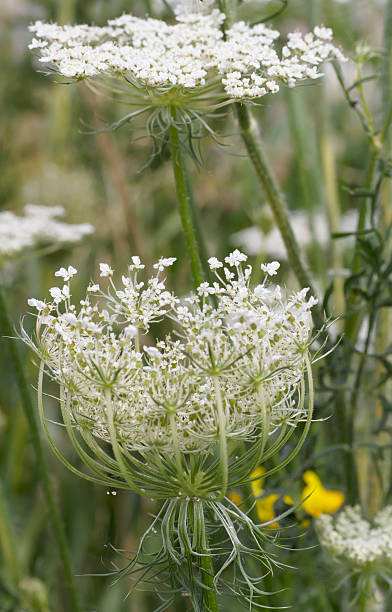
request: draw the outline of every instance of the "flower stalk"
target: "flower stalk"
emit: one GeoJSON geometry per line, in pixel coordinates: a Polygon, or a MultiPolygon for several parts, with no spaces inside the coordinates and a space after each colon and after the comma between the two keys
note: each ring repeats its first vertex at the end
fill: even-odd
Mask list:
{"type": "MultiPolygon", "coordinates": [[[[296,276],[301,286],[306,286],[310,288],[310,292],[315,295],[311,279],[302,259],[301,250],[291,226],[284,196],[270,167],[265,153],[257,123],[246,104],[235,103],[234,107],[242,139],[261,185],[265,192],[273,214],[275,222],[280,232],[286,248],[289,261],[296,276]]],[[[317,327],[322,328],[324,321],[320,307],[316,306],[313,311],[313,316],[317,327]]]]}
{"type": "Polygon", "coordinates": [[[197,527],[198,551],[200,555],[200,561],[201,579],[204,586],[203,595],[203,600],[206,612],[217,612],[219,611],[216,587],[214,583],[214,574],[213,561],[210,553],[208,537],[204,517],[204,511],[202,502],[195,502],[194,506],[194,510],[197,527]]]}
{"type": "Polygon", "coordinates": [[[191,204],[191,196],[189,192],[186,174],[186,169],[179,132],[175,124],[175,108],[172,112],[173,121],[169,128],[169,135],[171,147],[171,156],[177,194],[179,209],[188,258],[190,263],[194,286],[196,288],[203,282],[204,278],[193,220],[191,204]]]}
{"type": "Polygon", "coordinates": [[[220,467],[222,482],[221,493],[218,499],[220,500],[224,498],[226,494],[228,485],[228,455],[226,431],[226,419],[223,406],[221,389],[218,377],[216,375],[214,378],[215,395],[216,399],[219,436],[220,467]]]}

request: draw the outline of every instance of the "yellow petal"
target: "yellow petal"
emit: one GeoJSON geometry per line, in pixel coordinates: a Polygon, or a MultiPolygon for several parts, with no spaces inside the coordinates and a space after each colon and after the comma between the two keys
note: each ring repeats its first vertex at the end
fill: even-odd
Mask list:
{"type": "Polygon", "coordinates": [[[234,492],[230,492],[228,496],[231,501],[238,506],[243,502],[243,500],[242,496],[238,493],[233,491],[234,492]]]}
{"type": "Polygon", "coordinates": [[[322,483],[320,478],[319,477],[315,472],[311,470],[308,470],[304,472],[302,477],[306,484],[314,488],[315,489],[319,487],[322,487],[322,483]]]}
{"type": "Polygon", "coordinates": [[[303,474],[303,478],[306,484],[302,492],[302,498],[309,497],[303,502],[302,506],[305,511],[312,516],[318,518],[322,513],[331,514],[337,511],[344,501],[344,496],[340,491],[328,490],[324,488],[318,475],[313,470],[308,470],[303,474]]]}
{"type": "MultiPolygon", "coordinates": [[[[256,501],[256,506],[257,512],[259,519],[263,522],[267,522],[272,520],[276,517],[273,506],[275,502],[280,496],[276,494],[271,494],[261,499],[256,501]]],[[[265,527],[274,528],[278,527],[278,523],[275,522],[265,527]]]]}
{"type": "Polygon", "coordinates": [[[258,466],[252,473],[250,477],[251,479],[255,478],[256,479],[251,481],[251,485],[253,496],[257,498],[262,495],[263,491],[264,478],[261,476],[266,472],[266,468],[262,466],[258,466]]]}
{"type": "Polygon", "coordinates": [[[283,498],[284,503],[288,505],[294,505],[295,503],[293,499],[290,495],[286,494],[283,498]]]}
{"type": "Polygon", "coordinates": [[[344,494],[339,491],[331,490],[324,490],[322,509],[322,514],[332,514],[336,512],[344,502],[344,494]]]}

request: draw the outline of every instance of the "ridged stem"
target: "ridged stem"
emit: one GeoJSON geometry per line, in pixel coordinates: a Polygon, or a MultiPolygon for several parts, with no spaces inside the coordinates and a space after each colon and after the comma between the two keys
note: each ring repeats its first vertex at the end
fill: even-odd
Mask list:
{"type": "MultiPolygon", "coordinates": [[[[290,223],[285,198],[269,165],[264,149],[256,120],[252,117],[251,112],[245,104],[235,103],[234,106],[241,135],[260,183],[266,195],[274,217],[275,222],[279,230],[286,248],[289,261],[301,287],[309,287],[311,294],[316,295],[310,277],[302,260],[301,250],[295,236],[290,223]]],[[[324,320],[320,307],[314,307],[313,314],[315,323],[318,328],[323,327],[324,320]]]]}
{"type": "Polygon", "coordinates": [[[368,612],[372,608],[371,603],[373,599],[372,585],[370,579],[371,578],[367,578],[365,586],[359,598],[358,603],[358,608],[359,612],[368,612]]]}
{"type": "MultiPolygon", "coordinates": [[[[30,437],[35,453],[41,481],[49,513],[49,519],[52,525],[54,535],[58,548],[72,605],[73,612],[82,612],[77,591],[69,552],[66,539],[63,521],[58,508],[46,458],[41,440],[39,428],[32,403],[28,384],[25,377],[24,371],[17,344],[14,340],[10,339],[8,345],[18,387],[25,415],[29,425],[30,437]]],[[[2,289],[0,286],[0,336],[13,337],[13,329],[8,314],[2,289]]]]}
{"type": "Polygon", "coordinates": [[[197,532],[198,546],[198,551],[200,555],[200,561],[201,579],[204,586],[203,593],[203,612],[219,612],[217,593],[214,581],[214,572],[213,563],[209,548],[208,536],[205,521],[204,511],[202,502],[195,502],[195,515],[197,532]]]}
{"type": "Polygon", "coordinates": [[[191,197],[188,188],[188,180],[186,176],[186,169],[183,157],[182,144],[181,146],[179,131],[175,124],[175,111],[172,111],[173,121],[169,128],[169,136],[171,147],[171,156],[177,194],[180,215],[188,257],[190,263],[194,286],[196,289],[203,282],[204,278],[194,224],[191,203],[191,197]]]}
{"type": "Polygon", "coordinates": [[[214,381],[215,395],[217,411],[217,418],[219,426],[219,448],[220,460],[221,484],[221,493],[218,498],[218,500],[222,500],[226,495],[228,484],[228,455],[226,431],[226,418],[223,405],[221,387],[217,376],[215,376],[214,381]]]}

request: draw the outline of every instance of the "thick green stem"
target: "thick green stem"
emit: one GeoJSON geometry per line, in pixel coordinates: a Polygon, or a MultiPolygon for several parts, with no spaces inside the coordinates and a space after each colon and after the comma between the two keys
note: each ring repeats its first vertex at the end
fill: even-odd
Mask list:
{"type": "Polygon", "coordinates": [[[204,604],[204,608],[205,612],[219,612],[218,604],[217,595],[213,581],[213,568],[212,561],[211,557],[205,554],[201,558],[202,581],[206,588],[203,594],[204,604]]]}
{"type": "Polygon", "coordinates": [[[197,529],[197,539],[198,543],[197,547],[200,554],[200,561],[201,579],[204,586],[203,593],[203,612],[219,612],[218,600],[216,588],[214,582],[214,571],[212,558],[210,554],[209,544],[207,530],[205,522],[204,510],[202,502],[196,502],[194,507],[197,529]]]}
{"type": "Polygon", "coordinates": [[[221,484],[221,493],[218,499],[220,500],[224,498],[226,494],[228,485],[228,454],[226,432],[226,418],[223,407],[222,396],[220,385],[218,378],[215,375],[214,380],[215,394],[217,410],[217,414],[219,427],[219,442],[220,464],[220,469],[222,481],[221,484]]]}
{"type": "MultiPolygon", "coordinates": [[[[267,197],[276,223],[285,245],[289,261],[299,282],[302,287],[309,287],[312,295],[316,295],[309,275],[302,260],[300,247],[296,239],[291,226],[284,196],[270,167],[263,147],[257,123],[246,105],[235,102],[234,106],[242,138],[259,180],[267,197]]],[[[324,319],[320,308],[316,307],[312,311],[317,328],[323,327],[324,319]]]]}
{"type": "Polygon", "coordinates": [[[180,139],[179,132],[175,124],[175,115],[173,121],[169,128],[169,135],[171,146],[171,153],[172,163],[176,187],[179,209],[188,256],[191,268],[194,285],[196,289],[203,281],[204,277],[199,252],[193,220],[191,204],[191,198],[189,193],[184,160],[180,139]]]}
{"type": "Polygon", "coordinates": [[[200,210],[194,198],[193,193],[190,174],[187,168],[186,160],[184,158],[185,168],[185,174],[186,182],[189,198],[189,204],[191,209],[194,228],[196,239],[198,246],[201,263],[205,279],[206,279],[211,283],[214,279],[208,263],[209,256],[203,232],[200,210]]]}
{"type": "Polygon", "coordinates": [[[359,612],[368,612],[371,607],[371,603],[374,596],[372,588],[372,585],[370,577],[368,577],[365,584],[362,592],[359,598],[358,604],[358,608],[359,612]]]}
{"type": "MultiPolygon", "coordinates": [[[[42,443],[39,429],[30,395],[29,387],[25,377],[23,366],[15,340],[11,339],[8,344],[16,380],[21,397],[22,405],[29,425],[31,441],[35,450],[36,458],[44,493],[49,511],[49,519],[51,523],[63,566],[66,581],[72,603],[72,612],[80,612],[81,608],[77,592],[69,551],[67,545],[63,522],[56,502],[47,462],[42,443]]],[[[7,311],[6,304],[0,287],[0,336],[13,337],[13,329],[7,311]]]]}

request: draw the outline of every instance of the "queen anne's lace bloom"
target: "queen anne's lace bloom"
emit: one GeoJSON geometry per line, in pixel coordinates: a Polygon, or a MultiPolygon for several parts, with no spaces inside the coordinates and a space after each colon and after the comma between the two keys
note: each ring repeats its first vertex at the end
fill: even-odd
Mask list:
{"type": "Polygon", "coordinates": [[[0,259],[14,257],[25,250],[39,247],[45,245],[61,246],[68,243],[74,243],[80,241],[83,237],[92,233],[95,229],[89,224],[71,224],[60,221],[56,218],[65,214],[65,210],[60,206],[40,206],[29,204],[24,209],[24,216],[18,216],[10,211],[0,211],[0,259]]]}
{"type": "Polygon", "coordinates": [[[111,20],[103,27],[83,25],[63,26],[38,21],[29,28],[35,34],[29,48],[39,53],[41,62],[53,68],[65,77],[79,79],[103,76],[123,77],[140,97],[143,89],[155,106],[174,103],[173,92],[177,95],[195,94],[195,88],[207,87],[210,95],[213,90],[230,99],[254,99],[279,90],[279,81],[293,87],[299,80],[319,78],[318,66],[324,61],[332,58],[344,60],[342,53],[331,42],[333,33],[329,28],[319,27],[304,35],[299,32],[290,33],[280,55],[273,46],[280,33],[262,24],[251,26],[241,21],[234,24],[223,37],[221,26],[225,19],[224,14],[215,9],[207,13],[187,13],[180,7],[176,12],[176,23],[169,24],[162,20],[149,18],[143,19],[127,14],[111,20]]]}
{"type": "Polygon", "coordinates": [[[381,566],[386,565],[392,568],[392,506],[387,506],[376,514],[372,524],[362,517],[360,506],[346,506],[336,519],[328,515],[322,515],[316,522],[316,527],[321,545],[334,557],[357,569],[364,569],[373,566],[381,566]]]}
{"type": "MultiPolygon", "coordinates": [[[[308,416],[301,398],[306,356],[312,330],[311,309],[316,300],[306,297],[306,289],[283,299],[279,286],[268,285],[268,275],[260,286],[250,287],[251,266],[242,267],[246,256],[236,250],[225,259],[226,265],[215,258],[209,260],[216,277],[214,284],[203,283],[198,292],[180,299],[167,290],[163,273],[174,262],[174,258],[163,258],[156,264],[156,275],[146,281],[139,279],[141,264],[139,258],[133,258],[128,273],[117,287],[113,281],[111,267],[100,263],[105,291],[96,283],[90,285],[85,298],[78,305],[72,304],[70,282],[75,273],[74,267],[62,268],[56,274],[64,279],[65,285],[50,289],[51,299],[47,302],[30,298],[29,305],[37,310],[36,335],[34,341],[23,332],[24,338],[38,354],[52,378],[60,384],[67,413],[77,427],[110,442],[109,411],[113,410],[113,419],[117,440],[129,451],[157,450],[170,453],[175,445],[182,453],[192,453],[200,450],[213,451],[221,434],[229,441],[252,441],[260,437],[260,428],[266,436],[282,426],[293,425],[308,416]],[[150,345],[152,324],[164,318],[173,321],[174,332],[150,345]]],[[[276,273],[277,263],[265,267],[267,274],[276,273]]]]}

